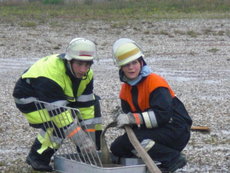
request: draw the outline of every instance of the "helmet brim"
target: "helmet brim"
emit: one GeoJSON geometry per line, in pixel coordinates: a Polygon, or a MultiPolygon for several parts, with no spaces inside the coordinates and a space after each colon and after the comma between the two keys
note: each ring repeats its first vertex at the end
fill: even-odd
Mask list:
{"type": "Polygon", "coordinates": [[[118,66],[120,67],[125,65],[131,62],[140,58],[140,57],[144,57],[144,56],[140,51],[139,53],[135,55],[125,59],[121,61],[117,61],[118,66]]]}
{"type": "Polygon", "coordinates": [[[70,60],[68,61],[73,60],[87,61],[93,61],[94,57],[93,59],[93,56],[76,56],[72,57],[71,55],[71,57],[67,55],[65,55],[65,59],[70,60]]]}

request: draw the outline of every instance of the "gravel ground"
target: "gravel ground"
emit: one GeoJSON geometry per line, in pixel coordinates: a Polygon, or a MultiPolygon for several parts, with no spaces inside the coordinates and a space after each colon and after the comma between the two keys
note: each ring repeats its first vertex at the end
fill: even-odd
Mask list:
{"type": "MultiPolygon", "coordinates": [[[[77,22],[72,22],[69,20],[60,19],[59,21],[50,21],[50,24],[33,27],[21,27],[17,24],[0,22],[0,27],[1,31],[0,36],[0,80],[1,84],[0,91],[0,172],[33,172],[24,162],[26,156],[34,139],[36,132],[27,123],[24,118],[15,107],[12,97],[12,92],[15,82],[23,71],[39,58],[54,53],[62,53],[70,40],[75,37],[85,37],[94,40],[98,46],[98,59],[93,66],[95,73],[95,92],[102,97],[101,104],[104,124],[108,124],[111,120],[112,113],[116,106],[119,105],[118,96],[120,85],[117,72],[119,71],[114,65],[111,56],[111,47],[113,42],[120,37],[128,37],[133,39],[141,45],[146,56],[146,60],[148,64],[154,71],[162,76],[167,80],[178,96],[184,103],[194,121],[194,125],[202,125],[207,126],[211,129],[211,133],[192,132],[191,140],[184,151],[188,160],[188,164],[182,169],[176,172],[216,172],[227,173],[230,169],[230,65],[230,20],[210,20],[195,19],[148,21],[112,22],[97,21],[77,22]]],[[[121,131],[112,130],[107,136],[109,144],[121,131]]]]}

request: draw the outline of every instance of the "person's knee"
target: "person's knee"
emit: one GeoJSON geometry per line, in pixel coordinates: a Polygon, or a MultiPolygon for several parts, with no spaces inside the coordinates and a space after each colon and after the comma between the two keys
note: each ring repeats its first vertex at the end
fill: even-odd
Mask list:
{"type": "Polygon", "coordinates": [[[123,135],[123,136],[118,137],[111,145],[110,149],[112,153],[116,156],[121,157],[132,157],[133,155],[133,153],[131,151],[133,150],[133,146],[132,145],[129,141],[127,137],[127,135],[123,135]]]}
{"type": "Polygon", "coordinates": [[[119,148],[120,148],[117,144],[116,142],[113,142],[110,147],[111,152],[115,155],[118,156],[119,154],[119,148]]]}

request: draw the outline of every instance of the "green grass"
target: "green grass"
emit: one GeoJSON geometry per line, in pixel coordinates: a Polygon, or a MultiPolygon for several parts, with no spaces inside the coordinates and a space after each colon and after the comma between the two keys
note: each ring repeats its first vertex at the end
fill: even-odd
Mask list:
{"type": "Polygon", "coordinates": [[[212,48],[208,50],[208,52],[215,53],[216,53],[221,50],[217,48],[212,48]]]}
{"type": "MultiPolygon", "coordinates": [[[[228,0],[157,0],[131,0],[127,1],[119,0],[109,0],[105,2],[101,3],[94,3],[90,0],[85,0],[84,3],[76,4],[78,3],[70,4],[63,4],[62,1],[48,0],[43,0],[42,2],[38,2],[18,4],[9,4],[4,3],[0,4],[0,22],[11,22],[19,20],[29,21],[33,20],[34,24],[47,23],[51,19],[57,19],[77,21],[96,20],[109,20],[107,21],[116,20],[125,20],[125,21],[146,19],[149,20],[170,19],[193,18],[193,19],[200,18],[230,18],[230,1],[228,0]]],[[[23,22],[30,27],[33,23],[27,22],[29,23],[23,22]]]]}

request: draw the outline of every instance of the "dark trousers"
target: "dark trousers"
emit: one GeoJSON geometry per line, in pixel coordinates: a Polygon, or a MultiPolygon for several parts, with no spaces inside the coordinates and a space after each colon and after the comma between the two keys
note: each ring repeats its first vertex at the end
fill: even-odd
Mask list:
{"type": "Polygon", "coordinates": [[[46,149],[42,154],[40,154],[36,151],[41,148],[41,144],[37,138],[36,138],[32,146],[31,145],[31,149],[29,153],[29,157],[33,160],[40,162],[46,165],[49,165],[51,158],[55,152],[56,150],[50,148],[46,149]]]}
{"type": "MultiPolygon", "coordinates": [[[[102,116],[101,113],[100,100],[102,99],[97,95],[95,95],[95,102],[94,107],[95,105],[94,109],[95,113],[95,117],[100,117],[102,116]]],[[[100,141],[100,137],[102,132],[101,130],[97,130],[95,133],[95,141],[97,150],[100,150],[101,146],[100,141]]]]}
{"type": "MultiPolygon", "coordinates": [[[[171,161],[177,157],[178,157],[180,153],[188,143],[190,136],[190,132],[187,127],[181,127],[177,128],[172,126],[173,125],[169,125],[161,128],[149,129],[143,128],[139,129],[137,128],[133,128],[133,130],[136,135],[137,139],[141,142],[145,139],[150,139],[154,141],[155,141],[155,145],[147,152],[154,161],[158,161],[165,165],[166,165],[171,161]]],[[[132,157],[133,153],[131,152],[134,148],[130,142],[126,133],[124,135],[120,136],[112,143],[111,148],[110,148],[112,153],[116,156],[121,157],[132,157]]]]}

